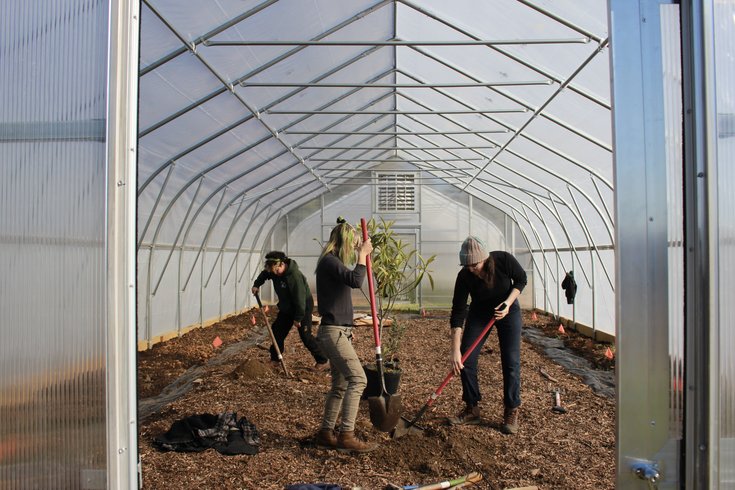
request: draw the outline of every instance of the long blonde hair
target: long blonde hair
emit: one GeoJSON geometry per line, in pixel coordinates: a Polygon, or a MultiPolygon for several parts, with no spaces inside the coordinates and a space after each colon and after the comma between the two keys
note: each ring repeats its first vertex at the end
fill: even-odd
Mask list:
{"type": "Polygon", "coordinates": [[[360,244],[360,238],[355,228],[351,225],[342,217],[337,217],[337,224],[331,231],[329,240],[325,246],[320,256],[320,260],[329,253],[333,253],[345,264],[350,265],[356,262],[357,257],[355,243],[360,244]]]}

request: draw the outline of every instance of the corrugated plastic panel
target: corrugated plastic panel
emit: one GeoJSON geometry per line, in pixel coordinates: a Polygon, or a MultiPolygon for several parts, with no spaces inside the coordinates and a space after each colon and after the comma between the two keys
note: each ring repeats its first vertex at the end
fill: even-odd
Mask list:
{"type": "Polygon", "coordinates": [[[735,180],[735,91],[735,37],[732,24],[735,13],[735,1],[715,2],[713,20],[717,127],[716,151],[717,155],[717,186],[718,236],[713,237],[717,258],[716,268],[719,272],[718,276],[717,293],[719,300],[718,317],[715,321],[719,326],[719,333],[715,338],[720,363],[719,394],[719,435],[720,450],[717,458],[719,482],[719,489],[735,489],[735,330],[735,307],[732,300],[735,294],[735,280],[732,273],[735,268],[735,217],[732,212],[735,207],[735,194],[732,190],[732,184],[735,180]]]}
{"type": "Polygon", "coordinates": [[[42,11],[35,2],[8,0],[0,6],[0,42],[3,68],[0,72],[0,185],[0,292],[0,488],[104,488],[106,484],[106,199],[107,177],[106,154],[106,115],[108,2],[91,0],[67,0],[45,3],[42,11]]]}

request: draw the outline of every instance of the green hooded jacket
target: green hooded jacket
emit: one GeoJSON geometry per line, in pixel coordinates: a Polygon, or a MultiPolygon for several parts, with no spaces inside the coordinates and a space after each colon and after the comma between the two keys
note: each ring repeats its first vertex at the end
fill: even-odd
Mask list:
{"type": "Polygon", "coordinates": [[[296,261],[292,259],[286,259],[284,262],[287,267],[286,271],[281,277],[264,270],[260,273],[254,282],[253,286],[259,288],[269,279],[273,282],[274,288],[278,297],[278,304],[279,312],[292,315],[295,322],[300,322],[305,314],[307,296],[311,296],[310,289],[306,278],[300,270],[296,261]]]}

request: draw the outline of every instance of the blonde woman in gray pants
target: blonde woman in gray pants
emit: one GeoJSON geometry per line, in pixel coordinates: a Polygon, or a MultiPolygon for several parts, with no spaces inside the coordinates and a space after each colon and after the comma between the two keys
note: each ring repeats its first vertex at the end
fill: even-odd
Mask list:
{"type": "Polygon", "coordinates": [[[316,437],[317,448],[334,449],[344,453],[367,452],[376,449],[377,445],[363,442],[355,438],[354,429],[361,395],[367,384],[367,380],[362,365],[352,344],[353,310],[351,291],[361,287],[367,274],[366,257],[372,252],[372,245],[369,239],[363,242],[354,227],[339,217],[336,225],[331,232],[329,240],[322,252],[316,268],[316,282],[318,310],[322,318],[317,339],[322,351],[330,360],[332,385],[326,399],[321,425],[316,437]],[[341,415],[339,431],[335,433],[337,422],[341,415]],[[346,267],[356,262],[353,269],[346,267]]]}

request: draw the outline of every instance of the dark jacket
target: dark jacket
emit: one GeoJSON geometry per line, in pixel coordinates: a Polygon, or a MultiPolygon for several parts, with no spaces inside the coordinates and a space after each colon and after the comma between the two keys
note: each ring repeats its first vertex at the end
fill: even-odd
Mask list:
{"type": "Polygon", "coordinates": [[[464,268],[459,271],[455,283],[450,320],[451,328],[463,327],[465,321],[467,317],[482,319],[483,322],[489,321],[493,314],[495,308],[505,300],[514,287],[522,292],[527,283],[527,276],[521,265],[512,254],[502,251],[494,251],[490,253],[495,263],[495,280],[492,288],[488,288],[481,278],[464,268]],[[472,298],[468,309],[467,302],[468,298],[472,298]]]}
{"type": "Polygon", "coordinates": [[[279,312],[285,314],[292,315],[295,322],[300,322],[305,314],[306,304],[306,300],[311,294],[306,277],[301,272],[295,260],[291,259],[287,259],[284,261],[287,266],[286,272],[280,277],[265,270],[262,271],[255,280],[253,286],[259,288],[269,279],[273,282],[274,288],[278,297],[278,304],[279,312]]]}
{"type": "Polygon", "coordinates": [[[352,289],[360,288],[367,274],[366,266],[358,264],[352,270],[346,267],[336,255],[329,253],[320,259],[317,265],[316,272],[317,300],[322,325],[353,325],[352,289]]]}
{"type": "Polygon", "coordinates": [[[168,431],[155,437],[153,441],[158,448],[164,451],[197,452],[212,448],[225,455],[246,454],[253,455],[258,453],[260,442],[258,428],[244,417],[238,418],[236,412],[224,412],[218,415],[208,413],[196,414],[174,421],[168,431]]]}
{"type": "Polygon", "coordinates": [[[569,304],[574,304],[574,300],[577,290],[577,284],[574,278],[573,270],[566,273],[566,274],[561,284],[562,289],[564,289],[568,305],[569,304]]]}

